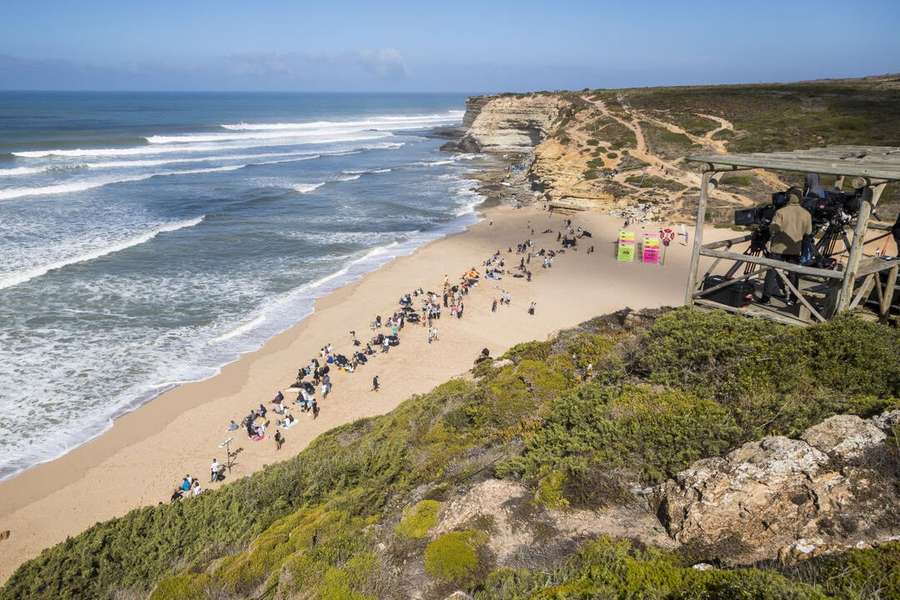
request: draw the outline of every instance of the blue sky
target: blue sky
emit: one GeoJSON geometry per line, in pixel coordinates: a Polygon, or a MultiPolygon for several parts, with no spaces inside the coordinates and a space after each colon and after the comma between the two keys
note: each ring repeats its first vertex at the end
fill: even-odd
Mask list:
{"type": "Polygon", "coordinates": [[[889,1],[671,2],[654,1],[608,2],[467,1],[415,2],[316,2],[260,0],[230,1],[115,0],[43,1],[0,0],[0,89],[229,90],[289,91],[491,91],[796,80],[900,72],[900,0],[889,1]]]}

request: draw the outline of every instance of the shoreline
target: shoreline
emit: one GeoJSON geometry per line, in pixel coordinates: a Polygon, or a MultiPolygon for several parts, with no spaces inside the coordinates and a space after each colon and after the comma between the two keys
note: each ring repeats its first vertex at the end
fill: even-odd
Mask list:
{"type": "MultiPolygon", "coordinates": [[[[436,289],[444,272],[453,277],[516,241],[534,237],[537,246],[554,247],[555,237],[538,233],[546,227],[558,229],[563,217],[550,215],[533,205],[518,209],[498,204],[488,196],[476,209],[482,219],[461,231],[432,240],[315,300],[313,313],[226,365],[211,378],[180,384],[116,419],[105,432],[57,458],[35,466],[0,482],[0,531],[10,530],[10,537],[0,542],[0,581],[5,581],[16,567],[44,549],[95,524],[139,507],[163,502],[184,473],[197,473],[203,482],[210,457],[223,454],[217,445],[228,436],[225,425],[259,403],[267,403],[279,387],[286,390],[296,370],[328,342],[340,350],[349,345],[347,331],[355,328],[364,340],[369,333],[366,325],[374,314],[390,314],[401,294],[415,288],[436,289]],[[525,224],[545,219],[529,237],[525,224]],[[48,513],[60,518],[48,524],[48,513]]],[[[688,248],[671,246],[669,262],[659,273],[673,286],[667,293],[649,293],[645,270],[654,266],[616,263],[608,246],[621,220],[593,213],[574,215],[574,221],[594,231],[598,251],[592,255],[577,253],[559,257],[559,265],[544,271],[534,264],[535,282],[507,279],[500,283],[520,301],[500,312],[518,310],[506,323],[487,310],[494,282],[483,282],[466,301],[466,317],[458,322],[437,321],[442,339],[433,346],[425,345],[423,329],[409,324],[403,334],[403,344],[353,376],[338,374],[333,394],[321,402],[321,416],[314,422],[301,413],[298,426],[287,431],[283,459],[302,450],[319,434],[346,422],[388,412],[414,393],[423,393],[449,378],[465,373],[482,346],[497,356],[515,343],[542,338],[592,317],[627,305],[636,308],[681,303],[688,248]],[[586,267],[606,276],[617,272],[621,289],[612,290],[602,279],[583,279],[586,267]],[[452,352],[419,373],[421,355],[452,352]],[[366,384],[377,371],[385,387],[374,399],[366,384]],[[527,294],[532,292],[538,303],[538,317],[526,316],[527,294]],[[398,386],[394,374],[409,373],[398,386]]],[[[268,439],[256,444],[234,434],[244,448],[234,479],[246,476],[279,459],[268,439]]],[[[483,182],[481,169],[472,176],[483,182]]]]}
{"type": "MultiPolygon", "coordinates": [[[[483,208],[489,208],[487,198],[469,206],[466,212],[458,215],[451,221],[431,231],[420,240],[407,240],[370,248],[362,255],[349,260],[342,268],[319,279],[301,285],[285,295],[290,296],[305,288],[324,288],[309,295],[313,301],[307,313],[291,323],[284,326],[268,337],[254,342],[247,348],[239,351],[209,374],[177,381],[164,382],[151,387],[139,399],[129,401],[119,408],[108,418],[107,425],[92,435],[57,454],[0,477],[0,489],[5,484],[45,464],[54,462],[109,433],[118,421],[180,387],[196,383],[200,383],[219,376],[225,368],[241,360],[245,355],[257,352],[276,338],[297,326],[316,312],[319,301],[345,287],[350,286],[393,261],[413,254],[423,247],[451,236],[462,234],[480,219],[479,213],[483,208]],[[348,275],[354,268],[368,259],[373,260],[373,264],[330,287],[331,281],[348,275]],[[385,260],[379,262],[373,254],[399,245],[401,249],[397,254],[388,254],[385,260]],[[468,222],[474,216],[474,221],[468,222]]],[[[228,337],[239,337],[232,330],[211,342],[228,337]]],[[[248,324],[252,322],[265,314],[248,319],[248,324]]],[[[243,323],[237,326],[236,330],[247,325],[243,323]]],[[[4,509],[0,505],[0,515],[4,509]]]]}
{"type": "MultiPolygon", "coordinates": [[[[414,248],[410,253],[391,257],[387,262],[348,281],[316,298],[311,312],[283,330],[262,342],[256,347],[242,352],[234,359],[219,367],[216,372],[206,377],[179,382],[161,384],[162,391],[130,409],[112,417],[109,426],[95,435],[58,455],[25,468],[0,480],[0,495],[3,499],[0,509],[0,518],[41,497],[40,492],[35,493],[33,489],[17,494],[6,489],[8,484],[25,479],[35,471],[42,471],[32,476],[37,488],[57,488],[78,478],[73,472],[62,468],[67,457],[93,445],[92,458],[102,460],[124,446],[138,442],[149,437],[150,433],[138,438],[125,437],[130,433],[143,431],[130,422],[142,416],[136,413],[151,413],[153,418],[168,418],[168,423],[183,412],[205,402],[194,400],[181,400],[178,389],[199,384],[227,375],[229,379],[245,374],[248,365],[239,366],[245,359],[265,349],[276,351],[289,341],[278,339],[293,337],[300,333],[299,329],[304,322],[337,300],[331,297],[341,293],[349,295],[362,280],[395,261],[411,255],[430,245],[454,236],[464,235],[470,227],[482,220],[480,215],[477,221],[461,230],[442,235],[414,248]],[[41,484],[40,480],[46,475],[51,475],[46,480],[54,482],[41,484]],[[54,463],[60,463],[60,469],[50,468],[54,463]],[[159,404],[153,412],[148,409],[155,404],[159,404]],[[103,437],[110,438],[104,443],[103,437]]],[[[498,205],[483,207],[486,201],[475,206],[476,213],[496,209],[498,205]]]]}

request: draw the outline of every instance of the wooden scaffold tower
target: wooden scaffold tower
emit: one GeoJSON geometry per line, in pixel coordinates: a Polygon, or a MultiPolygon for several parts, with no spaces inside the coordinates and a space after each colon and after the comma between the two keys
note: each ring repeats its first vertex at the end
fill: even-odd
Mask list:
{"type": "Polygon", "coordinates": [[[897,287],[898,258],[866,254],[866,246],[888,235],[889,225],[871,220],[886,185],[900,180],[900,147],[834,146],[788,152],[733,154],[698,154],[687,158],[701,166],[701,182],[695,234],[685,301],[687,305],[717,308],[741,314],[801,325],[828,320],[839,313],[868,305],[884,319],[889,316],[897,287]],[[834,176],[834,188],[841,190],[846,178],[854,178],[859,201],[858,209],[834,237],[824,265],[801,265],[774,259],[762,252],[750,250],[752,234],[707,244],[703,244],[703,231],[710,187],[721,174],[751,169],[834,176]],[[770,270],[774,271],[787,290],[797,299],[796,303],[763,305],[756,300],[752,292],[770,270]],[[708,257],[713,260],[703,275],[699,273],[701,257],[708,257]],[[723,294],[726,290],[739,293],[723,294]]]}

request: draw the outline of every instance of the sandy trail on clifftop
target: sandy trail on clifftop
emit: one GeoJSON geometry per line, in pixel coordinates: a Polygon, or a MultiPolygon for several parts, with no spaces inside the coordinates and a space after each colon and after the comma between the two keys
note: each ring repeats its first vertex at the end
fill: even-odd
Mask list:
{"type": "MultiPolygon", "coordinates": [[[[667,160],[653,152],[648,144],[641,126],[641,121],[652,123],[669,131],[686,136],[693,143],[698,144],[709,150],[723,153],[727,152],[727,141],[712,139],[716,134],[724,130],[734,130],[733,124],[725,118],[699,113],[698,115],[718,123],[717,127],[708,131],[702,136],[693,135],[678,125],[644,113],[633,108],[620,93],[617,98],[629,118],[624,118],[609,109],[602,99],[582,98],[594,105],[603,115],[626,127],[635,134],[636,146],[628,151],[633,157],[649,164],[644,170],[646,174],[672,181],[685,187],[679,191],[667,191],[668,197],[675,211],[684,209],[684,196],[700,186],[700,177],[696,171],[685,168],[683,161],[675,161],[667,160]]],[[[752,204],[752,200],[742,195],[712,188],[710,192],[710,197],[740,206],[752,204]]],[[[632,190],[640,190],[640,188],[628,182],[629,173],[619,173],[612,178],[619,184],[632,190]]],[[[776,177],[772,176],[766,179],[770,184],[781,186],[776,177]]]]}

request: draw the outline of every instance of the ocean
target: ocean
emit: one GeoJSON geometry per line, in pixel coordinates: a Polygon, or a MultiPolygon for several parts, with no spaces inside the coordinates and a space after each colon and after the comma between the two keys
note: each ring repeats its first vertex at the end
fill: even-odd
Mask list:
{"type": "Polygon", "coordinates": [[[0,92],[0,479],[60,455],[108,429],[114,418],[180,383],[211,377],[228,363],[309,315],[317,298],[423,244],[472,224],[479,199],[470,176],[480,157],[439,152],[443,140],[428,136],[432,128],[462,123],[463,95],[0,92]]]}

